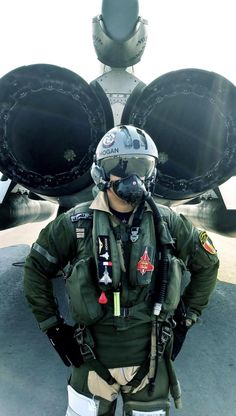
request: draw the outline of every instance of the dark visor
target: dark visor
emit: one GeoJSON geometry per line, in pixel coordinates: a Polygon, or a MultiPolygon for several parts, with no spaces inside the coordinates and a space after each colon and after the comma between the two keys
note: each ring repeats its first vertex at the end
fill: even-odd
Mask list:
{"type": "Polygon", "coordinates": [[[138,156],[136,157],[132,156],[128,157],[118,157],[108,158],[101,161],[101,165],[105,172],[106,176],[109,176],[111,174],[118,177],[124,178],[133,174],[135,174],[141,178],[143,177],[146,179],[150,177],[152,173],[155,166],[155,158],[151,156],[140,157],[138,156]]]}

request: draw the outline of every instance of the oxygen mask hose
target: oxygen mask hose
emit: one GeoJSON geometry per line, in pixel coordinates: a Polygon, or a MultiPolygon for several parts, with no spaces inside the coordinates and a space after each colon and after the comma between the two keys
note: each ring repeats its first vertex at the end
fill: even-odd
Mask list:
{"type": "Polygon", "coordinates": [[[166,244],[164,244],[161,237],[165,229],[165,224],[163,221],[159,211],[153,198],[152,197],[151,192],[148,192],[143,181],[137,175],[133,174],[125,178],[111,182],[112,187],[117,196],[131,204],[137,204],[144,200],[149,204],[152,210],[154,219],[155,231],[157,243],[160,248],[160,272],[158,282],[158,290],[155,290],[156,296],[154,300],[154,315],[158,316],[161,312],[162,304],[164,303],[165,297],[168,281],[168,249],[166,244]]]}
{"type": "Polygon", "coordinates": [[[151,193],[146,191],[144,194],[144,199],[149,205],[152,210],[154,222],[156,239],[159,250],[159,262],[158,269],[159,271],[158,276],[155,280],[154,289],[154,302],[153,313],[155,317],[152,324],[152,332],[151,353],[149,373],[149,387],[148,391],[151,396],[154,393],[156,381],[156,377],[158,369],[159,344],[159,336],[160,338],[158,317],[161,312],[162,306],[165,300],[166,293],[168,282],[168,267],[169,263],[168,254],[168,248],[167,244],[163,242],[162,236],[165,229],[165,224],[158,209],[154,200],[151,195],[151,193]]]}
{"type": "Polygon", "coordinates": [[[151,195],[151,193],[146,191],[144,194],[144,198],[151,208],[153,213],[155,230],[156,238],[158,244],[160,248],[160,264],[159,268],[160,270],[158,282],[158,290],[155,290],[154,308],[153,315],[159,316],[163,304],[165,300],[166,293],[168,282],[168,266],[169,262],[168,255],[168,249],[166,244],[163,244],[161,237],[162,233],[165,228],[165,225],[155,202],[151,195]]]}

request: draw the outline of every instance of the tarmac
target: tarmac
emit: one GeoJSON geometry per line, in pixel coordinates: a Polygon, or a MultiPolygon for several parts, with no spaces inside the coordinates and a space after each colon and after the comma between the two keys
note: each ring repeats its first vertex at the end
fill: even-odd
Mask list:
{"type": "MultiPolygon", "coordinates": [[[[66,388],[70,370],[65,367],[45,336],[39,329],[26,303],[22,289],[23,265],[31,245],[36,238],[40,230],[48,221],[41,223],[28,224],[0,232],[0,277],[1,281],[0,306],[0,416],[65,416],[67,401],[67,393],[66,388]]],[[[172,402],[170,416],[220,416],[225,415],[236,416],[236,272],[236,239],[223,237],[210,233],[218,251],[221,262],[218,281],[208,307],[199,321],[191,330],[183,347],[175,362],[177,372],[182,388],[183,410],[175,410],[172,402]]],[[[54,281],[55,293],[58,298],[62,313],[68,318],[62,279],[58,278],[54,281]]],[[[119,399],[116,416],[122,416],[122,403],[119,399]]]]}

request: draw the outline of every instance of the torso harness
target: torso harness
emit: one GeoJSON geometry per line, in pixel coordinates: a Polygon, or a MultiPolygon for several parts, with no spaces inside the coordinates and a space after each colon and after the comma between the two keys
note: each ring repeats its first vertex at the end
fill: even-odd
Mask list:
{"type": "MultiPolygon", "coordinates": [[[[157,273],[152,273],[152,277],[149,285],[147,285],[147,292],[153,308],[151,340],[151,349],[149,357],[140,367],[133,379],[125,386],[123,386],[123,391],[128,393],[138,387],[145,376],[148,372],[149,384],[149,390],[150,396],[154,390],[156,376],[158,365],[158,361],[164,357],[166,358],[166,363],[170,381],[170,390],[175,402],[176,407],[180,407],[181,403],[180,398],[181,394],[179,384],[174,371],[171,359],[172,341],[172,329],[174,325],[172,317],[174,310],[177,306],[179,300],[180,292],[175,301],[175,305],[168,306],[168,301],[165,303],[167,297],[171,297],[173,293],[168,293],[168,284],[171,273],[179,274],[175,277],[180,291],[180,283],[182,272],[182,266],[173,255],[174,243],[166,223],[161,216],[152,196],[145,198],[152,209],[155,229],[156,241],[157,246],[153,255],[153,261],[156,266],[158,262],[157,273]]],[[[126,316],[129,312],[129,308],[121,307],[120,302],[121,285],[122,277],[114,270],[121,270],[121,274],[129,273],[132,287],[135,283],[132,279],[132,271],[127,271],[122,250],[122,239],[131,241],[131,245],[139,239],[140,229],[141,222],[144,214],[144,203],[141,203],[134,214],[132,223],[128,235],[122,236],[120,232],[121,227],[114,227],[114,224],[107,224],[115,239],[117,248],[119,255],[117,260],[119,268],[114,262],[114,257],[112,251],[113,246],[108,235],[96,235],[93,227],[93,234],[94,252],[97,253],[97,271],[98,285],[101,291],[99,299],[100,306],[105,304],[111,300],[111,292],[113,295],[113,312],[114,316],[126,316]]],[[[108,384],[112,384],[116,382],[108,370],[96,357],[93,350],[94,344],[91,336],[84,325],[79,325],[75,335],[80,347],[84,362],[89,363],[91,369],[97,372],[108,384]]],[[[152,260],[146,252],[138,262],[141,274],[145,275],[149,268],[152,272],[152,260]]],[[[99,212],[100,221],[109,221],[107,213],[95,210],[94,215],[94,223],[96,220],[96,214],[99,212]]],[[[129,256],[130,252],[125,254],[129,256]]]]}

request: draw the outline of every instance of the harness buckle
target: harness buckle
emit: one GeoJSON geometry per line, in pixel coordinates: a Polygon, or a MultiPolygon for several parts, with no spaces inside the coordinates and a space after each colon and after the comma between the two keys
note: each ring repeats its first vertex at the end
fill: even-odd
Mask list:
{"type": "Polygon", "coordinates": [[[121,307],[120,310],[121,308],[120,312],[120,316],[123,318],[127,318],[129,315],[129,308],[125,307],[121,307]]]}
{"type": "Polygon", "coordinates": [[[83,345],[84,341],[84,337],[83,332],[85,330],[85,326],[79,326],[75,331],[74,333],[74,337],[80,346],[83,345]]]}
{"type": "Polygon", "coordinates": [[[133,243],[137,241],[139,237],[139,233],[140,227],[131,227],[130,234],[130,239],[132,243],[133,241],[133,243]]]}
{"type": "Polygon", "coordinates": [[[86,361],[92,358],[95,359],[96,359],[96,357],[90,345],[89,346],[87,342],[85,342],[84,336],[85,326],[83,325],[79,325],[77,329],[75,331],[74,336],[80,347],[80,352],[84,361],[86,361]]]}
{"type": "Polygon", "coordinates": [[[172,334],[172,330],[171,326],[167,325],[161,327],[160,333],[160,337],[158,343],[158,355],[160,359],[163,355],[165,350],[165,348],[171,338],[172,334]]]}
{"type": "Polygon", "coordinates": [[[92,349],[88,344],[85,343],[80,346],[80,351],[84,361],[88,361],[92,357],[94,359],[96,359],[96,357],[92,349]]]}
{"type": "Polygon", "coordinates": [[[161,332],[161,342],[165,344],[168,342],[171,337],[171,328],[167,326],[163,328],[161,332]]]}

